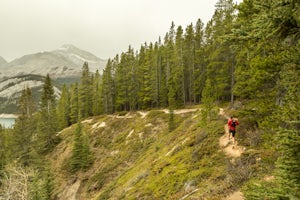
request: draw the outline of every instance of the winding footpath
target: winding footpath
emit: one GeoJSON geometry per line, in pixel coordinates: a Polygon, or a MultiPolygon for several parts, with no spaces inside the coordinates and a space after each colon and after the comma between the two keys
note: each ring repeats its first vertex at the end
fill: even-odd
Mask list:
{"type": "MultiPolygon", "coordinates": [[[[224,135],[220,137],[219,142],[219,144],[222,149],[227,157],[232,158],[233,163],[235,159],[236,158],[240,157],[243,152],[246,149],[243,147],[238,145],[237,140],[235,143],[237,144],[233,144],[231,140],[228,139],[229,131],[228,125],[226,123],[224,126],[224,135]]],[[[222,200],[245,200],[241,191],[237,191],[235,192],[224,199],[222,200]]],[[[223,116],[227,119],[229,119],[229,116],[226,115],[224,111],[224,109],[220,108],[219,114],[223,116]]]]}

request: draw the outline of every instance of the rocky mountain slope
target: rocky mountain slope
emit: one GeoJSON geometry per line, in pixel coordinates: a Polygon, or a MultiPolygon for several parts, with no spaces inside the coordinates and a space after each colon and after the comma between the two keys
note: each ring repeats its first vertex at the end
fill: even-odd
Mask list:
{"type": "MultiPolygon", "coordinates": [[[[20,96],[23,89],[27,87],[31,88],[33,96],[36,102],[38,102],[40,97],[40,93],[41,93],[44,82],[45,77],[38,75],[20,75],[22,76],[17,76],[1,80],[0,83],[0,114],[1,112],[8,113],[15,113],[16,111],[16,107],[17,101],[20,96]]],[[[54,85],[54,90],[57,97],[59,97],[61,92],[59,88],[55,86],[54,85]]]]}
{"type": "MultiPolygon", "coordinates": [[[[16,113],[16,102],[20,95],[21,90],[27,87],[31,88],[36,101],[38,102],[39,92],[43,84],[44,79],[43,77],[49,73],[51,78],[55,84],[70,83],[80,79],[82,67],[84,62],[88,62],[90,71],[95,73],[97,69],[101,74],[106,64],[106,60],[101,59],[86,51],[80,49],[72,45],[64,45],[55,51],[43,52],[23,56],[8,63],[0,56],[0,113],[16,113]]],[[[58,88],[56,87],[57,96],[60,93],[58,88]]]]}
{"type": "MultiPolygon", "coordinates": [[[[235,196],[254,170],[259,166],[259,155],[252,154],[253,150],[244,149],[242,154],[233,157],[226,155],[225,146],[220,146],[219,141],[224,135],[224,124],[228,121],[222,115],[216,115],[205,127],[201,123],[201,113],[200,108],[195,109],[179,110],[174,111],[175,129],[169,133],[168,124],[170,114],[165,110],[156,110],[145,112],[135,112],[111,115],[104,115],[83,120],[83,132],[87,135],[94,160],[93,164],[88,170],[78,172],[74,174],[70,172],[70,161],[72,153],[75,125],[65,129],[56,135],[63,140],[48,157],[51,163],[55,179],[56,199],[81,200],[126,199],[231,199],[229,195],[235,196]]],[[[242,131],[240,131],[239,143],[244,140],[242,131]]],[[[240,129],[244,129],[242,124],[240,129]]]]}
{"type": "Polygon", "coordinates": [[[52,78],[65,77],[79,76],[84,62],[89,62],[89,67],[91,72],[95,72],[98,68],[100,74],[105,66],[106,60],[101,59],[90,53],[86,51],[82,50],[78,48],[73,45],[64,45],[57,50],[46,52],[40,52],[35,54],[25,55],[12,61],[8,63],[0,60],[0,78],[6,77],[10,77],[20,75],[32,74],[45,76],[48,72],[52,78]]]}

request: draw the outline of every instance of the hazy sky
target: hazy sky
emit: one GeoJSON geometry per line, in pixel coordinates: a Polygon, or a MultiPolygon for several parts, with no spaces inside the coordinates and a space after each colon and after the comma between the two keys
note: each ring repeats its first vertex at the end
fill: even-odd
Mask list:
{"type": "MultiPolygon", "coordinates": [[[[0,56],[9,61],[27,54],[57,49],[64,44],[72,44],[82,49],[89,51],[97,56],[101,58],[112,58],[117,54],[126,51],[130,45],[136,50],[140,49],[141,43],[158,41],[159,35],[163,38],[173,20],[176,26],[182,25],[185,30],[187,25],[191,23],[195,24],[199,17],[205,23],[212,17],[214,10],[214,5],[219,0],[0,0],[0,56]]],[[[242,0],[234,0],[239,2],[242,0]]]]}

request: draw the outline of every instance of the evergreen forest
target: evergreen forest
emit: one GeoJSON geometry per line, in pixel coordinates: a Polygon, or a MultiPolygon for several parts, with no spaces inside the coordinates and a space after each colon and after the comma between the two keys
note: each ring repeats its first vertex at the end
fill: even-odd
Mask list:
{"type": "MultiPolygon", "coordinates": [[[[109,59],[103,72],[90,73],[87,61],[83,65],[80,81],[61,87],[61,96],[56,98],[51,77],[46,75],[39,103],[34,102],[31,89],[25,87],[18,101],[19,117],[12,129],[0,128],[0,199],[22,199],[43,200],[60,199],[57,193],[62,174],[66,174],[74,184],[81,177],[87,185],[80,190],[87,195],[79,199],[178,199],[188,192],[181,190],[185,181],[192,179],[194,187],[199,187],[207,181],[226,181],[226,174],[218,176],[210,171],[215,167],[207,165],[211,159],[223,160],[213,145],[222,132],[224,120],[216,114],[218,108],[226,108],[227,113],[238,117],[241,121],[240,132],[240,143],[249,149],[234,166],[224,160],[215,166],[228,166],[223,169],[240,175],[229,180],[236,181],[236,189],[241,189],[245,199],[300,200],[300,22],[300,2],[296,0],[245,0],[237,6],[233,0],[219,0],[211,20],[206,25],[199,19],[185,28],[172,22],[167,33],[156,41],[142,44],[139,49],[134,49],[129,45],[128,50],[109,59]],[[152,136],[140,143],[135,143],[130,151],[115,160],[106,158],[99,163],[98,153],[104,152],[103,148],[112,149],[128,149],[121,146],[112,146],[126,139],[125,129],[130,123],[119,124],[111,121],[111,129],[119,130],[120,137],[109,136],[109,132],[102,138],[90,129],[82,122],[88,120],[104,120],[113,115],[122,116],[141,111],[150,112],[152,119],[151,123],[164,127],[164,137],[152,136]],[[127,195],[114,185],[123,184],[128,176],[137,176],[130,184],[135,185],[147,179],[151,180],[153,172],[158,178],[174,162],[169,160],[154,166],[152,171],[143,173],[138,176],[133,172],[133,163],[138,166],[145,158],[136,159],[138,151],[144,152],[145,157],[147,151],[159,152],[164,149],[162,141],[169,143],[178,139],[175,135],[180,135],[186,132],[191,133],[190,141],[186,146],[175,149],[185,157],[191,157],[190,161],[176,160],[178,166],[190,166],[172,172],[168,183],[164,183],[163,178],[160,183],[150,182],[148,187],[137,191],[129,190],[127,195]],[[70,155],[59,167],[60,173],[54,170],[53,163],[60,155],[53,156],[64,143],[66,149],[70,149],[70,155]],[[198,108],[198,118],[176,116],[173,111],[185,108],[198,108]],[[260,178],[265,174],[272,175],[272,181],[265,181],[260,178]],[[157,112],[163,109],[170,111],[166,117],[157,112]],[[129,171],[112,173],[122,167],[129,171]],[[163,194],[158,191],[160,187],[166,189],[163,194]],[[110,162],[110,166],[101,168],[106,162],[110,162]],[[263,163],[255,162],[259,156],[263,163]],[[200,166],[204,168],[195,168],[195,163],[200,166]],[[130,167],[125,168],[128,160],[130,167]],[[98,170],[93,176],[91,171],[98,170]],[[190,179],[184,179],[187,173],[190,179]],[[136,196],[127,196],[130,192],[136,196]]],[[[206,192],[199,190],[194,199],[218,199],[225,197],[221,191],[207,189],[206,192]]],[[[135,122],[136,126],[130,127],[135,130],[140,122],[135,122]]],[[[234,192],[227,188],[226,192],[234,192]]]]}

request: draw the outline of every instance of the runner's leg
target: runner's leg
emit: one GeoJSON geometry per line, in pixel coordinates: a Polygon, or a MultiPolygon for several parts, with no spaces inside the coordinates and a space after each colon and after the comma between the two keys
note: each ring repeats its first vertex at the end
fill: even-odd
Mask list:
{"type": "Polygon", "coordinates": [[[235,132],[236,134],[235,130],[232,131],[233,145],[235,145],[235,132]]]}

